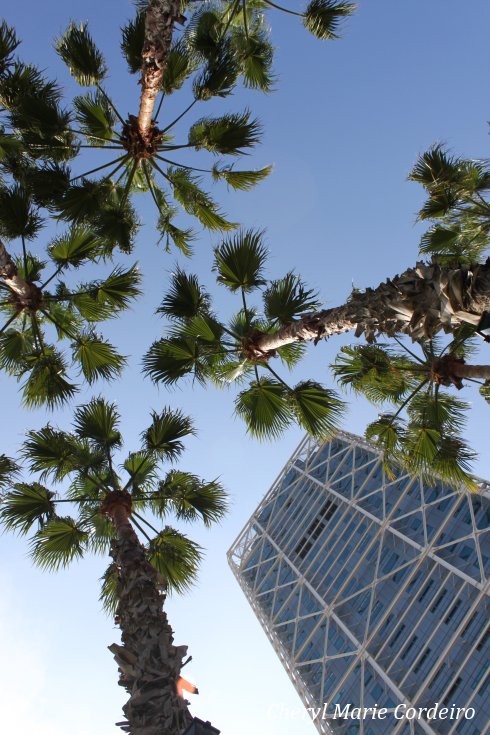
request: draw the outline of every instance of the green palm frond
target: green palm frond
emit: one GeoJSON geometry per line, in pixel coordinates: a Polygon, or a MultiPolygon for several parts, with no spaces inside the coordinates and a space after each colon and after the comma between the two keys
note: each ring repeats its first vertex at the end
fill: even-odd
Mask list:
{"type": "Polygon", "coordinates": [[[231,44],[228,40],[223,40],[209,58],[204,69],[194,80],[193,87],[193,91],[195,99],[205,101],[210,99],[215,96],[222,97],[228,96],[232,91],[237,82],[239,71],[239,64],[231,44]]]}
{"type": "Polygon", "coordinates": [[[0,189],[0,235],[8,239],[15,239],[21,237],[28,239],[34,238],[38,233],[42,227],[43,221],[31,199],[28,192],[21,186],[15,185],[11,187],[0,189]]]}
{"type": "Polygon", "coordinates": [[[102,398],[93,398],[89,403],[76,408],[74,416],[74,427],[77,434],[81,439],[86,439],[96,447],[102,450],[118,448],[122,445],[122,438],[118,429],[120,416],[114,403],[110,403],[102,398]]]}
{"type": "Polygon", "coordinates": [[[191,274],[187,274],[178,267],[171,277],[170,287],[163,299],[156,313],[161,313],[172,319],[189,319],[200,314],[208,314],[210,306],[210,296],[199,283],[197,276],[191,274]]]}
{"type": "Polygon", "coordinates": [[[250,110],[241,113],[230,113],[217,118],[202,118],[192,125],[189,131],[188,143],[198,150],[205,149],[215,154],[241,155],[244,148],[254,147],[260,140],[262,129],[258,119],[250,119],[250,110]]]}
{"type": "Polygon", "coordinates": [[[0,162],[3,164],[8,163],[12,159],[16,159],[23,150],[23,146],[21,141],[13,135],[7,134],[0,130],[0,162]]]}
{"type": "Polygon", "coordinates": [[[276,350],[277,355],[284,366],[291,370],[297,365],[298,365],[305,356],[307,347],[303,342],[295,342],[288,344],[281,347],[276,350]]]}
{"type": "Polygon", "coordinates": [[[57,41],[57,52],[67,66],[71,74],[78,83],[83,86],[92,86],[102,81],[106,75],[107,68],[102,54],[95,44],[87,29],[87,25],[71,23],[63,35],[57,41]]]}
{"type": "Polygon", "coordinates": [[[332,435],[338,428],[345,405],[334,392],[311,380],[307,380],[296,385],[289,393],[293,411],[299,424],[310,434],[317,437],[325,438],[332,435]]]}
{"type": "Polygon", "coordinates": [[[409,179],[422,184],[427,191],[432,192],[442,191],[460,183],[463,175],[462,161],[448,153],[441,144],[437,144],[429,149],[420,156],[409,174],[409,179]]]}
{"type": "Polygon", "coordinates": [[[39,206],[46,208],[51,211],[56,210],[60,201],[61,201],[69,187],[70,181],[70,170],[66,163],[53,161],[41,165],[29,167],[28,174],[23,183],[29,190],[35,203],[39,206]]]}
{"type": "MultiPolygon", "coordinates": [[[[194,339],[200,343],[207,343],[217,348],[223,335],[223,326],[208,314],[198,314],[175,327],[175,336],[178,338],[189,338],[194,339]]],[[[173,335],[171,330],[170,335],[173,335]]]]}
{"type": "Polygon", "coordinates": [[[30,329],[19,330],[11,328],[3,332],[0,336],[0,367],[13,375],[21,376],[26,364],[26,358],[33,352],[34,344],[33,333],[30,329]]]}
{"type": "Polygon", "coordinates": [[[227,511],[226,493],[217,481],[207,482],[202,481],[195,474],[174,470],[167,474],[166,478],[158,484],[158,489],[151,500],[151,506],[154,512],[161,517],[165,517],[169,511],[174,513],[177,519],[192,522],[201,519],[207,527],[222,519],[227,511]]]}
{"type": "Polygon", "coordinates": [[[282,383],[263,377],[256,381],[252,382],[249,387],[240,393],[235,400],[235,413],[245,421],[248,430],[252,436],[262,439],[277,438],[290,424],[293,418],[292,409],[287,389],[282,383]]]}
{"type": "Polygon", "coordinates": [[[484,385],[480,386],[479,391],[481,395],[485,400],[486,402],[490,404],[490,382],[486,381],[484,385]]]}
{"type": "Polygon", "coordinates": [[[117,266],[106,279],[86,284],[82,284],[73,295],[72,301],[82,317],[91,322],[97,322],[117,316],[119,312],[129,307],[131,303],[141,292],[139,286],[141,282],[141,273],[136,265],[126,270],[117,266]]]}
{"type": "Polygon", "coordinates": [[[71,185],[60,203],[60,210],[63,218],[76,223],[88,222],[90,224],[96,219],[102,209],[108,205],[113,188],[109,181],[94,181],[87,179],[83,179],[81,183],[77,184],[71,185]]]}
{"type": "Polygon", "coordinates": [[[232,43],[239,61],[240,71],[243,77],[244,85],[251,89],[258,89],[264,92],[271,92],[275,77],[272,72],[272,66],[274,50],[264,30],[248,28],[248,34],[244,28],[233,28],[232,33],[232,43]]]}
{"type": "Polygon", "coordinates": [[[16,263],[19,276],[30,282],[39,281],[42,273],[46,265],[46,262],[42,261],[37,257],[28,252],[27,251],[25,258],[19,258],[16,263]]]}
{"type": "Polygon", "coordinates": [[[76,155],[78,148],[78,143],[73,133],[69,131],[70,119],[69,113],[62,109],[54,98],[44,94],[33,96],[19,94],[11,108],[10,114],[12,126],[19,131],[22,142],[32,158],[51,159],[55,161],[68,160],[76,155]]]}
{"type": "Polygon", "coordinates": [[[27,65],[16,61],[11,69],[4,75],[0,79],[0,104],[7,109],[11,111],[15,111],[26,97],[33,98],[42,97],[43,99],[53,103],[59,102],[61,95],[61,90],[57,83],[53,81],[48,81],[36,67],[32,65],[27,65]]]}
{"type": "Polygon", "coordinates": [[[13,490],[3,496],[0,505],[0,523],[7,529],[25,535],[36,522],[41,528],[55,515],[55,494],[39,483],[35,482],[30,484],[24,483],[16,483],[13,490]]]}
{"type": "Polygon", "coordinates": [[[162,576],[168,586],[169,591],[174,591],[180,593],[187,591],[193,584],[197,574],[202,556],[202,550],[200,546],[181,533],[169,527],[165,527],[148,545],[148,557],[150,562],[162,576]]]}
{"type": "Polygon", "coordinates": [[[53,261],[59,266],[66,267],[68,266],[77,267],[86,261],[94,261],[100,254],[102,243],[100,239],[90,230],[82,226],[74,226],[67,232],[51,241],[48,247],[49,254],[53,261]]]}
{"type": "Polygon", "coordinates": [[[117,611],[118,601],[117,590],[119,579],[118,569],[116,563],[112,562],[108,567],[99,581],[101,582],[101,590],[99,600],[102,604],[102,610],[109,616],[113,618],[117,611]]]}
{"type": "Polygon", "coordinates": [[[0,25],[0,75],[3,75],[13,63],[13,55],[20,42],[17,38],[14,29],[7,24],[4,19],[0,25]]]}
{"type": "Polygon", "coordinates": [[[114,127],[116,120],[115,115],[105,96],[97,90],[94,94],[88,94],[84,96],[79,96],[74,98],[73,103],[75,110],[75,120],[79,123],[81,132],[85,135],[89,144],[98,145],[104,145],[104,141],[109,141],[114,134],[114,127]]]}
{"type": "Polygon", "coordinates": [[[178,336],[154,342],[143,359],[143,370],[155,382],[170,385],[174,384],[180,379],[191,374],[199,383],[204,384],[210,369],[214,362],[213,358],[214,352],[210,356],[208,348],[195,339],[183,336],[178,336]]]}
{"type": "Polygon", "coordinates": [[[175,199],[179,202],[187,213],[196,217],[204,227],[212,231],[226,231],[237,227],[236,223],[229,222],[219,211],[218,206],[209,195],[200,188],[200,178],[191,175],[186,169],[182,169],[170,167],[167,171],[167,176],[172,187],[175,199]]]}
{"type": "Polygon", "coordinates": [[[170,461],[174,461],[184,450],[182,439],[196,434],[191,419],[183,414],[181,411],[173,411],[169,408],[164,408],[160,413],[152,412],[152,423],[142,434],[142,440],[144,448],[158,457],[170,461]]]}
{"type": "Polygon", "coordinates": [[[74,338],[82,328],[83,323],[70,304],[67,306],[61,303],[48,299],[43,308],[43,313],[48,318],[50,323],[54,323],[58,338],[60,341],[69,335],[73,335],[74,338]]]}
{"type": "Polygon", "coordinates": [[[375,345],[365,345],[347,346],[342,348],[336,358],[336,362],[331,366],[334,376],[341,386],[345,388],[350,388],[357,394],[364,395],[373,405],[379,405],[389,401],[396,404],[422,380],[430,370],[428,366],[426,372],[421,372],[421,366],[400,355],[393,352],[385,345],[380,343],[375,345]]]}
{"type": "Polygon", "coordinates": [[[336,39],[340,36],[338,32],[341,24],[344,19],[355,11],[356,7],[355,3],[345,2],[338,2],[338,0],[312,0],[307,7],[303,17],[303,21],[306,28],[314,35],[321,40],[332,39],[336,39]]]}
{"type": "Polygon", "coordinates": [[[212,176],[215,181],[224,180],[229,186],[236,190],[248,191],[255,187],[256,185],[269,176],[272,171],[273,166],[266,166],[257,170],[235,170],[232,165],[220,166],[215,164],[212,169],[212,176]]]}
{"type": "Polygon", "coordinates": [[[198,65],[196,59],[190,54],[184,39],[180,39],[172,45],[167,58],[167,65],[164,71],[161,86],[161,88],[165,95],[169,95],[182,88],[183,84],[196,69],[198,65]]]}
{"type": "Polygon", "coordinates": [[[8,485],[19,472],[19,468],[16,462],[4,454],[0,454],[0,490],[8,485]]]}
{"type": "Polygon", "coordinates": [[[133,499],[138,497],[138,492],[149,492],[157,480],[157,468],[159,459],[145,451],[139,451],[137,452],[131,452],[124,462],[123,466],[130,477],[130,483],[128,483],[128,487],[133,496],[133,499]]]}
{"type": "Polygon", "coordinates": [[[63,518],[53,518],[46,523],[41,530],[36,533],[30,544],[30,555],[34,563],[43,570],[56,571],[67,566],[72,562],[81,558],[86,550],[87,533],[76,525],[75,520],[69,517],[63,518]]]}
{"type": "Polygon", "coordinates": [[[121,30],[122,36],[121,45],[121,49],[126,60],[130,74],[136,74],[141,70],[142,62],[142,54],[145,37],[145,13],[139,12],[134,19],[129,21],[121,30]]]}
{"type": "Polygon", "coordinates": [[[26,357],[26,367],[27,377],[22,386],[24,404],[28,407],[39,407],[45,405],[51,408],[59,407],[71,399],[74,395],[77,389],[76,385],[69,382],[65,377],[67,369],[66,363],[62,355],[52,347],[45,345],[42,351],[32,353],[26,357]]]}
{"type": "Polygon", "coordinates": [[[194,12],[187,25],[184,39],[191,53],[198,56],[202,60],[211,60],[219,53],[221,34],[221,22],[218,9],[207,4],[199,8],[194,12]]]}
{"type": "Polygon", "coordinates": [[[126,358],[120,355],[112,344],[92,333],[78,336],[73,353],[73,359],[80,364],[81,370],[85,378],[89,384],[100,378],[108,380],[114,379],[120,375],[126,363],[126,358]]]}
{"type": "Polygon", "coordinates": [[[113,524],[109,519],[98,511],[96,504],[85,504],[79,515],[79,525],[87,534],[85,543],[87,551],[97,554],[102,554],[107,555],[110,550],[111,541],[115,538],[116,534],[113,524]]]}
{"type": "Polygon", "coordinates": [[[217,280],[228,288],[232,292],[241,289],[245,292],[251,291],[265,284],[263,277],[263,270],[267,257],[267,252],[262,243],[264,232],[251,230],[241,231],[231,238],[224,240],[220,246],[213,251],[215,256],[213,270],[218,273],[217,280]]]}
{"type": "Polygon", "coordinates": [[[40,473],[41,480],[51,476],[55,482],[59,482],[76,469],[80,462],[80,448],[77,444],[75,437],[65,432],[56,430],[48,424],[39,430],[28,432],[22,448],[22,455],[27,461],[31,471],[40,473]]]}
{"type": "Polygon", "coordinates": [[[322,304],[317,292],[306,287],[301,277],[290,271],[284,278],[272,281],[263,294],[264,306],[264,312],[267,318],[280,324],[287,324],[304,312],[313,311],[319,308],[322,304]]]}

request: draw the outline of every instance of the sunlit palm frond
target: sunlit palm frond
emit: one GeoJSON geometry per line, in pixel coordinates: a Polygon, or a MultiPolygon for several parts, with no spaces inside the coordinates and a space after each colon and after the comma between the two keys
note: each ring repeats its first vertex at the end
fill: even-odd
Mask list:
{"type": "Polygon", "coordinates": [[[316,382],[308,380],[296,385],[289,393],[293,411],[297,421],[307,432],[313,436],[324,438],[331,436],[339,427],[345,403],[341,401],[334,391],[328,389],[316,382]]]}
{"type": "Polygon", "coordinates": [[[74,428],[78,436],[83,439],[86,439],[97,448],[104,450],[116,448],[122,446],[122,439],[119,429],[119,421],[120,417],[115,404],[109,402],[102,398],[93,398],[90,402],[75,409],[74,418],[74,428]]]}
{"type": "Polygon", "coordinates": [[[356,7],[355,3],[345,2],[338,2],[338,0],[312,0],[308,5],[304,14],[303,19],[304,25],[313,35],[322,40],[331,39],[335,39],[339,37],[339,28],[344,19],[355,11],[356,7]]]}
{"type": "Polygon", "coordinates": [[[65,63],[75,80],[82,86],[92,86],[102,81],[106,75],[107,69],[102,53],[96,46],[85,24],[78,25],[71,23],[65,32],[57,41],[57,50],[59,55],[65,63]]]}
{"type": "Polygon", "coordinates": [[[322,303],[317,292],[307,288],[300,276],[290,272],[281,279],[271,281],[267,289],[263,292],[264,312],[267,318],[280,324],[286,324],[305,312],[317,310],[322,303]]]}
{"type": "Polygon", "coordinates": [[[191,419],[183,414],[181,411],[176,411],[169,408],[164,408],[160,413],[152,412],[152,422],[148,428],[142,434],[143,447],[148,451],[160,458],[170,461],[175,460],[184,450],[182,439],[195,434],[195,430],[191,419]]]}
{"type": "Polygon", "coordinates": [[[267,251],[262,242],[264,235],[263,231],[245,230],[224,241],[214,251],[215,256],[213,270],[218,273],[217,280],[233,292],[242,289],[247,292],[265,284],[263,277],[263,271],[267,257],[267,251]]]}
{"type": "Polygon", "coordinates": [[[171,277],[170,286],[165,295],[157,311],[172,319],[188,319],[201,314],[208,314],[210,305],[210,296],[200,284],[196,275],[186,273],[178,267],[171,277]]]}
{"type": "Polygon", "coordinates": [[[235,413],[246,422],[247,429],[251,435],[259,439],[278,438],[290,424],[293,417],[292,408],[287,388],[277,381],[263,377],[256,381],[252,382],[248,388],[239,393],[235,401],[235,413]]]}
{"type": "Polygon", "coordinates": [[[223,518],[227,511],[226,494],[218,481],[205,482],[193,474],[176,470],[172,470],[167,475],[164,480],[159,483],[158,488],[151,501],[151,507],[160,517],[165,517],[169,511],[175,514],[177,519],[191,522],[201,519],[207,527],[223,518]]]}
{"type": "Polygon", "coordinates": [[[43,570],[56,571],[67,566],[72,562],[81,559],[86,549],[87,533],[78,526],[75,520],[69,517],[50,519],[35,535],[30,542],[30,555],[34,563],[43,570]]]}
{"type": "Polygon", "coordinates": [[[250,110],[240,113],[231,113],[217,118],[203,117],[191,126],[188,136],[188,142],[198,150],[203,148],[215,154],[239,155],[243,153],[243,149],[254,147],[260,141],[261,125],[257,119],[250,119],[250,110]]]}

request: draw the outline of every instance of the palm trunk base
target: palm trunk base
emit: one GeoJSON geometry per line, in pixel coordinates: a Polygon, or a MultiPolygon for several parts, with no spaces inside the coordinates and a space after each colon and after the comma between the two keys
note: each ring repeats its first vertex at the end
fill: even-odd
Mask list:
{"type": "Polygon", "coordinates": [[[124,731],[133,735],[181,735],[188,727],[192,721],[186,701],[177,695],[176,685],[187,650],[186,646],[173,646],[173,633],[163,609],[165,597],[158,590],[158,573],[147,560],[145,550],[140,543],[130,524],[119,530],[118,539],[112,542],[111,554],[119,570],[117,622],[121,629],[122,645],[114,644],[109,647],[118,665],[120,674],[119,684],[131,695],[123,709],[128,722],[118,723],[124,731]]]}

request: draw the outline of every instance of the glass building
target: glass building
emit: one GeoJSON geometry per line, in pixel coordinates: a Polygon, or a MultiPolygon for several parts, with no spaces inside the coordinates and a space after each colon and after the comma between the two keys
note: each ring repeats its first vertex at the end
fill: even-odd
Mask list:
{"type": "Polygon", "coordinates": [[[401,471],[387,477],[378,450],[357,436],[342,433],[322,444],[310,438],[304,439],[230,550],[228,562],[306,707],[321,709],[314,722],[319,732],[347,735],[406,735],[422,733],[445,735],[481,735],[490,731],[490,484],[481,481],[478,494],[455,488],[438,481],[430,484],[401,471]],[[384,719],[345,717],[354,707],[388,709],[384,719]],[[438,702],[438,711],[419,714],[410,709],[431,708],[438,702]]]}

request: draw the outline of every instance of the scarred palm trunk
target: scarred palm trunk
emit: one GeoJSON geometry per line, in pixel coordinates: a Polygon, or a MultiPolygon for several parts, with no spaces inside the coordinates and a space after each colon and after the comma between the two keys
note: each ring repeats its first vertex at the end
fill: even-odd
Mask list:
{"type": "Polygon", "coordinates": [[[407,334],[414,340],[434,337],[440,330],[449,333],[465,322],[477,325],[483,313],[490,310],[490,259],[483,264],[444,266],[420,263],[373,289],[354,293],[348,302],[338,307],[306,315],[301,319],[285,326],[273,334],[257,333],[243,342],[244,355],[253,359],[267,358],[277,348],[296,341],[311,340],[315,341],[355,329],[356,337],[364,333],[368,341],[372,341],[378,333],[392,336],[397,333],[407,334]]]}
{"type": "Polygon", "coordinates": [[[458,362],[454,362],[452,365],[452,371],[455,376],[462,379],[480,379],[490,381],[490,366],[486,365],[468,365],[458,362]]]}
{"type": "Polygon", "coordinates": [[[126,493],[114,492],[107,499],[102,510],[111,518],[118,535],[112,546],[111,554],[119,570],[117,621],[121,629],[122,645],[114,644],[109,647],[113,654],[119,667],[120,675],[119,684],[124,687],[131,696],[123,708],[127,721],[119,724],[125,732],[135,735],[181,735],[192,722],[185,700],[178,696],[176,686],[187,650],[187,646],[174,646],[172,631],[162,607],[165,597],[158,591],[157,584],[158,573],[146,558],[146,553],[130,523],[131,499],[126,493]]]}
{"type": "Polygon", "coordinates": [[[181,18],[181,0],[149,0],[145,20],[145,41],[142,54],[143,62],[141,83],[142,89],[138,119],[138,127],[140,135],[146,144],[150,144],[152,117],[156,99],[167,63],[168,54],[171,46],[174,23],[181,18]]]}
{"type": "Polygon", "coordinates": [[[0,239],[0,278],[9,288],[13,294],[14,300],[18,303],[19,307],[31,307],[36,308],[41,297],[41,293],[39,288],[33,284],[26,281],[18,275],[18,270],[12,258],[6,249],[2,241],[0,239]]]}

